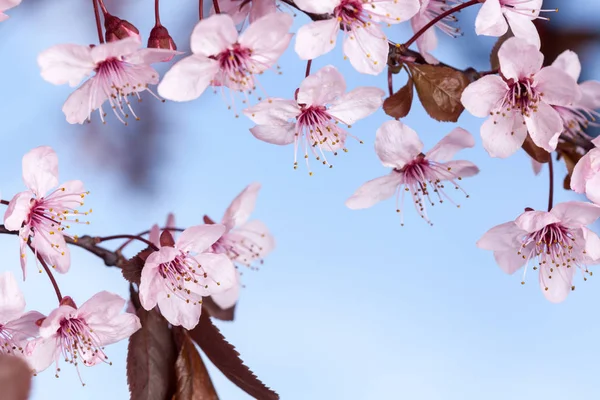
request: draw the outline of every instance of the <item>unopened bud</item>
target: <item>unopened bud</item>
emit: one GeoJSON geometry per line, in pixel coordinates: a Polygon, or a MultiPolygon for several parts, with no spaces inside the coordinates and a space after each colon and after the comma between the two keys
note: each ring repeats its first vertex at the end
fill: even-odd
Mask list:
{"type": "Polygon", "coordinates": [[[107,42],[111,42],[124,39],[130,37],[135,37],[139,40],[141,40],[138,29],[134,25],[127,21],[107,13],[105,17],[104,23],[106,32],[105,33],[105,37],[107,42]]]}
{"type": "MultiPolygon", "coordinates": [[[[177,50],[177,47],[174,41],[165,27],[159,24],[157,24],[151,31],[149,37],[147,47],[152,48],[170,50],[177,50]]],[[[174,55],[170,55],[165,57],[164,61],[170,61],[174,55]]]]}

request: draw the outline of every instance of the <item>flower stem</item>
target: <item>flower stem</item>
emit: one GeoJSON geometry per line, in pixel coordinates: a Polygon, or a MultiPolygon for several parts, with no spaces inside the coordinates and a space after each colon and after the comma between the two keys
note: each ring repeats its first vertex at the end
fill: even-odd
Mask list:
{"type": "Polygon", "coordinates": [[[447,10],[439,15],[433,19],[427,24],[412,36],[403,46],[407,48],[412,44],[422,35],[430,28],[443,19],[448,16],[463,9],[476,4],[480,3],[480,0],[471,0],[461,4],[457,6],[447,10]]]}
{"type": "Polygon", "coordinates": [[[159,26],[161,25],[160,21],[159,10],[159,0],[155,0],[155,25],[159,26]]]}
{"type": "Polygon", "coordinates": [[[204,7],[203,0],[199,0],[199,20],[203,20],[203,13],[204,7]]]}
{"type": "Polygon", "coordinates": [[[394,92],[393,91],[393,75],[391,70],[388,66],[388,74],[387,80],[388,78],[388,84],[389,96],[392,96],[394,92]]]}
{"type": "Polygon", "coordinates": [[[9,205],[9,201],[5,200],[1,199],[3,200],[0,200],[0,204],[7,205],[9,205]]]}
{"type": "Polygon", "coordinates": [[[305,77],[307,77],[309,76],[311,71],[312,59],[309,59],[307,62],[305,77]]]}
{"type": "Polygon", "coordinates": [[[102,28],[98,6],[98,0],[92,0],[94,9],[95,17],[99,42],[99,43],[103,44],[104,43],[104,39],[102,31],[102,28]]]}
{"type": "Polygon", "coordinates": [[[117,239],[126,239],[137,240],[142,242],[146,244],[154,250],[157,251],[159,250],[157,246],[148,240],[140,236],[124,234],[125,235],[117,235],[102,237],[96,237],[95,239],[96,243],[100,243],[106,241],[117,239]]]}
{"type": "Polygon", "coordinates": [[[218,0],[213,0],[214,10],[215,8],[215,14],[219,14],[221,13],[220,8],[218,2],[218,0]]]}
{"type": "Polygon", "coordinates": [[[104,3],[104,0],[98,0],[99,4],[104,15],[108,14],[108,11],[104,3]]]}
{"type": "Polygon", "coordinates": [[[554,182],[554,178],[553,163],[552,157],[550,157],[550,159],[548,163],[549,167],[549,186],[548,207],[548,212],[550,212],[553,207],[554,182]]]}
{"type": "Polygon", "coordinates": [[[58,299],[59,303],[62,301],[62,295],[57,283],[50,269],[47,265],[45,261],[43,259],[41,254],[37,252],[31,244],[32,243],[28,243],[30,248],[32,251],[36,256],[38,260],[41,264],[46,272],[52,284],[58,299]]]}
{"type": "MultiPolygon", "coordinates": [[[[123,252],[121,251],[134,240],[136,239],[132,238],[128,240],[115,250],[115,253],[123,252]]],[[[173,228],[163,227],[165,228],[160,228],[161,231],[167,230],[171,231],[182,232],[185,230],[182,228],[173,228]]],[[[147,234],[150,233],[150,230],[145,230],[147,231],[142,232],[135,236],[142,236],[147,234]]]]}

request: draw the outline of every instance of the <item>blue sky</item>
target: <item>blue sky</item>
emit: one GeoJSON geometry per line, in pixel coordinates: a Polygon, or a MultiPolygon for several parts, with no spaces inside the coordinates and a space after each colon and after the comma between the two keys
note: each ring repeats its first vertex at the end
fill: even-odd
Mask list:
{"type": "MultiPolygon", "coordinates": [[[[243,273],[245,286],[234,323],[217,323],[254,372],[285,399],[412,399],[419,400],[592,399],[600,397],[600,382],[596,379],[600,326],[595,306],[600,301],[600,285],[594,277],[584,284],[578,276],[577,289],[563,304],[551,304],[544,299],[532,273],[523,287],[520,276],[506,276],[495,264],[491,253],[475,248],[475,243],[488,228],[515,218],[526,207],[545,208],[548,194],[547,168],[536,178],[523,151],[506,160],[490,159],[478,138],[481,120],[464,113],[458,124],[438,123],[428,118],[417,101],[404,122],[416,130],[428,149],[457,125],[471,131],[478,145],[458,155],[479,165],[481,173],[462,182],[470,197],[454,196],[461,209],[445,204],[431,209],[432,228],[423,222],[408,205],[403,228],[391,200],[367,210],[351,211],[343,203],[365,181],[386,173],[373,151],[375,131],[387,118],[381,110],[350,129],[366,143],[349,142],[349,152],[336,157],[333,170],[313,165],[314,176],[310,177],[303,165],[293,171],[293,147],[277,147],[256,140],[247,130],[253,125],[244,118],[235,119],[219,96],[208,92],[195,102],[159,104],[161,148],[148,156],[159,165],[149,191],[139,191],[124,179],[112,154],[86,147],[86,127],[68,125],[60,109],[71,88],[51,85],[41,80],[35,59],[39,52],[59,42],[88,43],[96,42],[91,4],[66,0],[59,3],[13,9],[10,20],[0,25],[4,101],[0,110],[4,148],[0,182],[4,199],[23,189],[20,157],[31,148],[44,144],[53,146],[59,154],[61,180],[81,179],[92,193],[86,204],[94,208],[90,226],[72,233],[100,235],[140,232],[174,212],[179,226],[200,224],[205,213],[218,220],[233,197],[251,181],[263,183],[254,216],[268,224],[277,241],[277,247],[260,271],[243,273]]],[[[106,348],[114,364],[82,369],[86,388],[82,388],[74,370],[65,365],[58,380],[50,369],[34,379],[34,399],[127,399],[125,368],[126,341],[106,348]]],[[[127,295],[127,285],[117,269],[104,267],[100,261],[74,248],[71,272],[57,277],[62,290],[80,304],[102,289],[127,295]]],[[[474,11],[463,12],[461,22],[467,34],[459,40],[442,39],[438,57],[451,65],[488,69],[486,54],[470,46],[477,42],[490,48],[495,40],[472,35],[474,11]]],[[[290,49],[280,61],[283,74],[265,73],[259,79],[269,96],[290,97],[304,76],[305,66],[290,49]]],[[[32,263],[28,280],[21,283],[29,308],[48,313],[55,306],[53,289],[32,263]]],[[[162,20],[171,30],[183,52],[194,21],[187,16],[194,7],[190,2],[179,2],[170,9],[163,5],[162,20]]],[[[338,49],[313,63],[313,71],[332,63],[346,75],[349,88],[372,85],[386,88],[386,75],[375,77],[356,74],[338,49]]],[[[145,35],[153,24],[150,1],[133,0],[120,16],[131,19],[145,35]]],[[[0,237],[4,269],[20,274],[16,237],[0,237]]],[[[95,135],[105,135],[116,142],[130,134],[110,114],[105,127],[94,114],[95,135]]],[[[249,398],[210,366],[219,395],[224,399],[249,398]]],[[[553,23],[591,20],[592,11],[563,8],[553,23]]],[[[580,198],[561,189],[565,167],[557,165],[555,202],[580,198]]],[[[389,37],[399,42],[410,36],[407,26],[388,28],[389,37]]],[[[592,78],[600,79],[598,56],[585,58],[592,78]]],[[[405,76],[398,76],[394,86],[403,85],[405,76]]],[[[298,16],[294,30],[306,21],[298,16]]]]}

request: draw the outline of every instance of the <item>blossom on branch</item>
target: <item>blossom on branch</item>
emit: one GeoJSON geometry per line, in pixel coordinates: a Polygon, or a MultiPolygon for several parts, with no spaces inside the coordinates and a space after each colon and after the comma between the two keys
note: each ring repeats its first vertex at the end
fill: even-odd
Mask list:
{"type": "Polygon", "coordinates": [[[259,74],[274,66],[287,47],[292,36],[289,31],[294,19],[289,15],[284,13],[272,13],[258,19],[247,28],[239,37],[233,20],[229,15],[219,14],[200,21],[193,30],[190,43],[193,54],[176,63],[165,75],[158,87],[158,94],[167,99],[177,101],[189,101],[197,98],[210,86],[225,86],[234,91],[251,93],[255,88],[255,74],[259,74]]]}
{"type": "Polygon", "coordinates": [[[7,229],[13,231],[19,231],[20,245],[20,257],[24,280],[26,275],[26,248],[30,239],[33,247],[46,263],[61,273],[66,273],[70,266],[70,253],[65,241],[65,229],[70,227],[70,223],[87,223],[78,219],[83,215],[87,215],[92,211],[80,213],[77,208],[84,205],[83,199],[88,194],[83,187],[83,182],[76,180],[68,181],[58,186],[58,158],[53,149],[47,146],[42,146],[33,149],[24,156],[22,162],[23,180],[29,190],[16,194],[10,202],[4,216],[4,224],[7,229]]]}
{"type": "Polygon", "coordinates": [[[586,266],[592,264],[597,264],[600,258],[600,237],[585,226],[592,224],[600,217],[600,206],[583,202],[571,201],[555,205],[550,212],[529,210],[520,215],[516,220],[499,225],[491,229],[477,242],[477,246],[486,250],[492,250],[496,261],[503,271],[511,275],[525,265],[522,282],[523,284],[530,260],[537,264],[533,266],[534,271],[539,268],[539,283],[545,297],[550,301],[556,303],[565,300],[569,292],[574,289],[572,282],[577,269],[581,270],[585,281],[585,274],[591,275],[586,266]]]}
{"type": "Polygon", "coordinates": [[[296,40],[295,49],[300,58],[306,60],[316,58],[331,51],[335,46],[340,29],[344,32],[345,37],[343,48],[344,53],[354,68],[360,73],[376,75],[382,72],[387,64],[389,47],[387,38],[379,23],[384,23],[388,25],[407,21],[420,11],[420,0],[295,0],[296,5],[303,11],[320,14],[327,14],[332,15],[329,19],[311,22],[299,29],[296,40]]]}
{"type": "MultiPolygon", "coordinates": [[[[359,209],[368,208],[381,201],[396,195],[396,211],[401,214],[405,193],[409,192],[418,214],[431,225],[426,209],[426,202],[434,206],[436,201],[442,203],[446,200],[454,204],[446,190],[445,183],[450,184],[467,195],[457,182],[464,177],[469,177],[477,174],[479,170],[472,162],[462,160],[448,161],[460,150],[474,146],[474,140],[471,134],[462,128],[456,128],[443,138],[428,153],[422,153],[423,145],[416,132],[399,121],[387,121],[376,131],[375,150],[383,165],[394,169],[387,175],[371,180],[363,185],[345,202],[350,209],[359,209]]],[[[405,217],[401,215],[402,226],[405,217]]]]}
{"type": "Polygon", "coordinates": [[[75,366],[79,375],[79,362],[88,367],[103,363],[111,364],[104,350],[104,346],[118,342],[130,336],[141,328],[140,320],[135,314],[121,312],[126,304],[126,300],[115,294],[102,290],[78,308],[70,297],[63,298],[59,307],[52,311],[46,318],[41,321],[39,331],[40,337],[28,343],[26,349],[28,360],[35,373],[39,373],[55,362],[57,378],[60,370],[58,366],[61,359],[75,366]]]}
{"type": "Polygon", "coordinates": [[[222,236],[226,229],[224,225],[202,225],[191,227],[182,232],[175,242],[168,231],[163,231],[160,240],[159,250],[152,253],[148,256],[142,270],[139,291],[140,301],[143,308],[151,311],[157,304],[162,315],[173,325],[180,325],[187,329],[192,329],[197,325],[201,314],[202,297],[222,292],[232,287],[236,283],[235,270],[227,255],[209,253],[212,245],[222,236]]]}
{"type": "Polygon", "coordinates": [[[375,112],[383,103],[384,90],[373,87],[359,87],[345,94],[346,85],[343,77],[334,66],[326,66],[314,74],[307,77],[301,84],[296,96],[296,100],[289,100],[278,98],[269,98],[254,106],[244,110],[244,114],[258,125],[249,130],[257,138],[266,142],[279,145],[295,144],[294,168],[297,168],[297,152],[299,145],[303,144],[307,168],[309,147],[315,157],[325,165],[330,165],[323,151],[329,151],[336,155],[338,150],[347,151],[344,144],[349,133],[337,125],[341,123],[349,126],[375,112]]]}
{"type": "Polygon", "coordinates": [[[72,87],[76,86],[87,76],[94,72],[96,74],[85,82],[68,97],[62,109],[66,116],[67,122],[74,124],[89,121],[94,110],[99,110],[101,120],[105,122],[104,102],[108,101],[116,117],[125,125],[130,113],[136,119],[140,119],[135,113],[130,102],[130,97],[141,101],[140,93],[147,91],[156,96],[148,86],[157,84],[159,80],[158,73],[150,64],[161,62],[178,53],[171,50],[146,48],[140,49],[141,43],[137,37],[129,37],[124,39],[94,46],[87,46],[71,44],[60,44],[47,49],[38,56],[38,61],[41,71],[41,76],[47,81],[56,85],[68,83],[72,87]]]}
{"type": "Polygon", "coordinates": [[[596,147],[583,156],[574,167],[570,181],[571,189],[578,193],[585,193],[589,200],[600,206],[600,137],[599,137],[591,141],[596,147]]]}
{"type": "Polygon", "coordinates": [[[487,75],[470,84],[463,92],[461,100],[465,108],[472,114],[478,117],[488,117],[480,129],[484,147],[492,157],[506,158],[516,152],[522,145],[528,132],[536,145],[550,152],[556,149],[559,137],[563,129],[563,121],[553,106],[570,106],[580,99],[581,93],[574,79],[558,68],[551,66],[542,68],[544,55],[533,46],[518,38],[510,38],[499,49],[500,76],[494,75],[487,75]]]}
{"type": "MultiPolygon", "coordinates": [[[[219,7],[222,13],[225,13],[231,16],[235,24],[238,25],[243,23],[248,19],[251,24],[260,18],[271,13],[277,12],[276,0],[219,0],[219,7]]],[[[214,5],[211,9],[211,14],[215,14],[214,5]]]]}

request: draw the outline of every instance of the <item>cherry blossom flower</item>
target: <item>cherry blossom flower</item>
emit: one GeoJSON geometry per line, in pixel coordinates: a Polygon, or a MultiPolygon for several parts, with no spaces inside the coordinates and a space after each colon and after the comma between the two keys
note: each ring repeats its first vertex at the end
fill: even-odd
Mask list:
{"type": "Polygon", "coordinates": [[[373,87],[359,87],[347,93],[344,79],[334,66],[326,66],[314,74],[307,77],[301,84],[295,100],[288,100],[277,98],[270,98],[242,112],[258,125],[249,130],[257,138],[266,142],[279,145],[295,144],[294,168],[297,167],[297,152],[300,142],[303,141],[306,162],[308,167],[308,154],[309,148],[319,161],[322,156],[324,165],[330,165],[323,151],[331,151],[336,156],[339,149],[346,151],[345,142],[349,133],[336,125],[340,122],[349,126],[375,112],[383,103],[384,90],[373,87]]]}
{"type": "Polygon", "coordinates": [[[524,277],[531,259],[535,264],[533,270],[539,269],[539,283],[544,295],[549,301],[557,303],[563,301],[574,287],[572,283],[576,269],[580,269],[584,275],[589,273],[587,265],[596,264],[600,256],[600,237],[586,227],[600,217],[600,207],[590,203],[571,201],[555,205],[550,212],[527,210],[515,220],[496,226],[484,234],[476,245],[482,249],[494,251],[495,260],[504,272],[512,274],[525,265],[522,283],[526,282],[524,277]]]}
{"type": "Polygon", "coordinates": [[[25,347],[27,340],[38,336],[39,329],[35,322],[44,317],[44,315],[36,311],[24,312],[26,304],[25,299],[17,284],[15,277],[11,272],[6,272],[0,275],[0,354],[13,354],[19,356],[23,356],[25,347]]]}
{"type": "Polygon", "coordinates": [[[142,270],[139,294],[142,307],[147,310],[153,309],[157,304],[163,316],[173,325],[180,325],[187,329],[193,329],[197,324],[201,313],[202,297],[225,291],[233,286],[235,282],[235,276],[234,267],[226,255],[208,253],[214,243],[222,236],[226,229],[224,225],[202,225],[191,227],[182,232],[174,243],[167,230],[161,236],[161,245],[159,249],[149,255],[142,270]],[[165,235],[171,240],[163,240],[165,235]]]}
{"type": "Polygon", "coordinates": [[[118,342],[130,336],[141,328],[140,319],[133,313],[121,313],[126,304],[126,300],[115,294],[105,291],[96,294],[78,308],[70,297],[63,298],[59,307],[54,310],[41,322],[39,330],[40,337],[28,343],[26,349],[28,360],[34,371],[38,373],[46,369],[54,362],[56,369],[56,376],[58,377],[60,359],[74,365],[79,375],[79,362],[88,367],[96,365],[102,362],[111,364],[104,350],[104,346],[118,342]]]}
{"type": "Polygon", "coordinates": [[[539,175],[539,174],[541,171],[543,165],[544,164],[540,163],[533,158],[530,157],[532,169],[535,175],[539,175]]]}
{"type": "Polygon", "coordinates": [[[420,10],[420,0],[298,0],[294,3],[303,11],[321,14],[330,14],[331,18],[324,20],[310,22],[299,29],[296,40],[295,49],[300,58],[306,60],[316,58],[331,51],[335,47],[340,26],[345,34],[343,49],[345,55],[356,70],[361,73],[375,75],[381,73],[387,64],[387,60],[389,47],[387,38],[379,23],[394,24],[407,21],[420,10]]]}
{"type": "MultiPolygon", "coordinates": [[[[421,7],[419,12],[411,18],[411,25],[414,33],[416,33],[439,15],[456,5],[462,3],[458,0],[421,0],[421,7]]],[[[422,35],[417,38],[416,43],[420,53],[429,64],[439,64],[438,60],[429,53],[437,48],[438,41],[436,33],[434,29],[428,29],[422,35]]],[[[457,37],[459,34],[459,29],[451,25],[452,22],[456,22],[459,20],[453,15],[449,15],[435,24],[441,31],[452,37],[457,37]]]]}
{"type": "MultiPolygon", "coordinates": [[[[271,13],[277,12],[276,0],[219,0],[219,7],[222,13],[225,13],[231,16],[236,25],[243,24],[248,18],[250,23],[252,23],[264,16],[271,13]]],[[[214,5],[211,10],[211,14],[215,14],[214,5]]]]}
{"type": "Polygon", "coordinates": [[[259,74],[274,66],[287,47],[293,34],[288,33],[294,19],[286,13],[272,13],[259,18],[246,29],[239,37],[233,20],[229,15],[223,14],[214,15],[199,22],[194,29],[191,36],[191,49],[193,54],[176,63],[165,75],[158,87],[158,92],[162,97],[176,101],[189,101],[197,98],[210,86],[225,86],[237,92],[252,92],[255,87],[255,74],[259,74]]]}
{"type": "Polygon", "coordinates": [[[457,182],[464,177],[469,177],[477,174],[479,170],[475,165],[468,161],[461,160],[449,161],[457,152],[465,148],[473,147],[475,143],[471,134],[462,128],[456,128],[443,138],[427,153],[422,153],[423,145],[416,132],[399,121],[387,121],[376,131],[375,150],[383,165],[394,169],[387,175],[371,180],[360,187],[345,203],[351,209],[359,209],[368,208],[381,201],[396,195],[396,204],[397,212],[401,213],[403,205],[405,192],[410,192],[417,212],[427,223],[431,224],[426,209],[426,202],[434,206],[436,201],[442,203],[446,200],[454,204],[445,187],[445,181],[466,194],[457,182]]]}
{"type": "Polygon", "coordinates": [[[543,54],[533,46],[517,38],[510,38],[503,44],[498,52],[501,76],[487,75],[472,83],[463,92],[461,100],[466,109],[475,116],[488,118],[480,128],[484,147],[492,157],[504,158],[510,156],[520,148],[526,137],[528,132],[536,145],[550,152],[556,149],[559,136],[563,129],[563,124],[559,114],[552,106],[569,106],[578,100],[581,95],[580,91],[572,77],[559,69],[551,66],[542,68],[543,54]]]}
{"type": "Polygon", "coordinates": [[[26,266],[27,258],[25,250],[30,239],[34,249],[44,260],[48,264],[61,273],[66,273],[70,266],[70,256],[69,249],[66,245],[64,230],[70,227],[70,223],[83,223],[78,219],[83,215],[88,215],[91,211],[80,213],[77,208],[84,205],[83,200],[88,193],[83,187],[83,182],[76,180],[68,181],[58,186],[58,158],[53,149],[47,146],[40,146],[27,153],[22,159],[23,181],[29,190],[16,194],[10,202],[4,216],[4,224],[7,229],[13,231],[19,231],[21,263],[24,280],[26,275],[26,266]]]}
{"type": "MultiPolygon", "coordinates": [[[[600,114],[594,110],[600,109],[600,82],[591,80],[580,83],[579,88],[581,92],[581,98],[570,106],[554,106],[554,108],[559,114],[563,121],[564,129],[563,134],[573,137],[583,137],[588,138],[584,131],[589,125],[599,126],[600,124],[589,121],[595,121],[596,118],[600,117],[600,114]]],[[[566,50],[558,56],[552,65],[568,74],[577,83],[581,72],[581,65],[578,57],[576,53],[570,50],[566,50]]]]}
{"type": "Polygon", "coordinates": [[[81,124],[91,119],[91,113],[95,110],[99,110],[101,120],[105,123],[104,102],[108,101],[116,117],[125,125],[130,113],[138,120],[130,102],[130,96],[141,100],[140,93],[146,91],[157,97],[148,86],[158,84],[158,73],[150,65],[164,60],[178,53],[172,50],[158,49],[139,49],[141,43],[137,37],[129,37],[124,39],[91,47],[72,44],[60,44],[47,49],[38,56],[38,61],[41,71],[41,76],[47,81],[56,85],[68,83],[72,87],[76,86],[87,76],[94,72],[96,73],[69,96],[62,109],[68,122],[72,124],[81,124]]]}
{"type": "Polygon", "coordinates": [[[0,22],[1,22],[9,18],[9,16],[5,14],[4,15],[4,11],[8,10],[17,6],[21,3],[21,0],[0,0],[0,22]]]}
{"type": "Polygon", "coordinates": [[[514,36],[522,39],[533,45],[538,49],[540,48],[540,38],[536,28],[533,22],[536,19],[549,19],[544,17],[539,16],[540,12],[547,12],[558,11],[554,9],[548,10],[541,9],[543,0],[485,0],[477,16],[475,23],[475,30],[478,35],[483,35],[499,37],[506,33],[509,25],[514,35],[514,36]]]}
{"type": "Polygon", "coordinates": [[[592,142],[596,147],[583,156],[575,166],[573,170],[570,182],[571,189],[578,193],[585,193],[589,200],[597,204],[600,204],[600,137],[596,137],[592,142]]]}
{"type": "MultiPolygon", "coordinates": [[[[246,187],[232,202],[226,211],[221,222],[227,229],[222,237],[210,247],[214,253],[227,255],[235,264],[253,268],[256,262],[261,263],[264,257],[275,248],[275,241],[265,225],[259,220],[248,221],[251,213],[254,209],[256,200],[260,187],[260,183],[253,183],[246,187]]],[[[239,273],[236,269],[235,274],[237,282],[232,288],[224,292],[212,295],[213,300],[223,309],[230,308],[237,302],[241,285],[239,273]]],[[[207,217],[205,217],[205,222],[212,223],[207,217]]]]}

